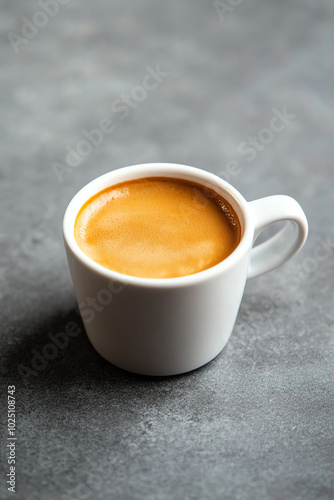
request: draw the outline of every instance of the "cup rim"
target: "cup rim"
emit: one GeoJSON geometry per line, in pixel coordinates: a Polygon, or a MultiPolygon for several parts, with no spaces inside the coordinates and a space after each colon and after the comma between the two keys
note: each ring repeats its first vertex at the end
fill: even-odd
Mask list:
{"type": "Polygon", "coordinates": [[[66,245],[81,263],[92,271],[110,280],[120,282],[124,285],[145,286],[159,288],[193,285],[227,271],[236,264],[249,249],[252,243],[254,231],[247,201],[233,186],[213,173],[191,166],[173,163],[146,163],[128,166],[116,169],[106,173],[92,180],[77,192],[67,206],[63,220],[63,237],[66,245]],[[74,226],[79,210],[87,200],[104,189],[115,184],[129,180],[155,176],[160,177],[182,178],[196,182],[212,189],[221,194],[230,202],[237,214],[241,225],[242,234],[240,242],[229,256],[214,266],[199,272],[185,276],[169,278],[147,278],[132,276],[114,271],[99,264],[86,255],[76,242],[74,235],[74,226]]]}

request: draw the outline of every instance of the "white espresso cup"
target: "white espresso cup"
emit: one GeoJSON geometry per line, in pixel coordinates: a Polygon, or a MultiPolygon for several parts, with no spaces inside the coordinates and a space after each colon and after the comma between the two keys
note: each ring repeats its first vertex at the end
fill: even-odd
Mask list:
{"type": "Polygon", "coordinates": [[[110,172],[95,179],[79,191],[71,201],[64,216],[63,231],[68,263],[85,329],[92,344],[101,356],[118,367],[139,374],[158,376],[180,374],[197,368],[207,363],[218,355],[227,343],[235,323],[247,278],[253,278],[271,270],[284,263],[300,250],[307,238],[308,226],[306,217],[301,207],[293,198],[282,195],[271,196],[248,202],[243,197],[234,187],[212,173],[188,166],[173,164],[153,163],[126,167],[110,172]],[[74,226],[79,210],[91,197],[110,186],[129,180],[155,176],[177,178],[193,181],[211,189],[224,197],[233,206],[241,225],[241,239],[235,250],[226,258],[215,266],[194,274],[176,278],[156,279],[129,276],[105,268],[88,257],[77,244],[74,235],[74,226]],[[253,248],[254,241],[269,224],[285,220],[283,229],[263,243],[253,248]]]}

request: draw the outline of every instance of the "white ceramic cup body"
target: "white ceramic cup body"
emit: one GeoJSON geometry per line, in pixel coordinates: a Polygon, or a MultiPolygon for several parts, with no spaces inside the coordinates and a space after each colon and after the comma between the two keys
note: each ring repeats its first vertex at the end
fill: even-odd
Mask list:
{"type": "Polygon", "coordinates": [[[305,215],[296,201],[286,196],[274,196],[248,203],[236,189],[214,174],[192,167],[182,165],[158,163],[130,166],[110,172],[94,180],[79,191],[69,204],[64,217],[63,230],[65,246],[69,267],[85,329],[94,348],[107,360],[119,367],[135,373],[158,376],[179,374],[195,369],[207,363],[219,354],[228,341],[238,313],[247,277],[252,277],[276,267],[288,259],[302,247],[307,235],[307,223],[305,215]],[[221,195],[232,205],[238,216],[241,226],[241,241],[232,254],[215,266],[199,273],[178,278],[156,279],[134,277],[118,273],[103,267],[92,260],[79,248],[74,237],[74,225],[79,210],[87,200],[105,188],[124,181],[153,176],[187,179],[211,188],[221,195]],[[292,220],[279,234],[252,250],[255,239],[265,226],[277,220],[292,220]]]}

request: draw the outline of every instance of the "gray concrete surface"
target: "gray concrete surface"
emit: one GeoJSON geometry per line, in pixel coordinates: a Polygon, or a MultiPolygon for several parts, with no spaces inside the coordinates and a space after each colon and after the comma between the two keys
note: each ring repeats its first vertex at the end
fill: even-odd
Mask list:
{"type": "Polygon", "coordinates": [[[333,221],[334,94],[333,89],[334,6],[332,0],[224,2],[219,16],[212,1],[138,0],[49,2],[49,14],[40,15],[42,1],[0,1],[1,118],[0,213],[0,305],[3,426],[1,452],[1,499],[39,500],[92,499],[98,500],[297,499],[333,499],[333,283],[334,226],[333,221]],[[226,178],[250,200],[270,194],[285,193],[295,197],[304,208],[310,222],[310,237],[302,252],[282,268],[248,283],[236,326],[227,348],[211,363],[187,375],[158,379],[134,376],[109,365],[91,348],[78,315],[62,242],[61,221],[69,200],[83,185],[104,172],[132,163],[170,161],[201,167],[226,178]],[[7,490],[7,385],[16,385],[16,496],[7,490]],[[82,131],[95,129],[103,118],[113,119],[114,129],[81,160],[73,155],[66,164],[66,148],[84,148],[82,131]],[[70,320],[81,330],[63,349],[48,348],[51,336],[63,331],[70,320]],[[165,74],[153,90],[140,91],[145,74],[158,66],[165,74]],[[289,115],[281,131],[266,132],[276,111],[285,112],[289,115]],[[44,351],[50,356],[46,362],[33,371],[33,359],[44,351]],[[127,99],[126,94],[134,96],[121,114],[118,100],[127,99]],[[249,142],[254,135],[259,142],[256,150],[249,142]],[[24,17],[40,26],[28,26],[24,17]],[[66,167],[60,176],[59,163],[66,167]]]}

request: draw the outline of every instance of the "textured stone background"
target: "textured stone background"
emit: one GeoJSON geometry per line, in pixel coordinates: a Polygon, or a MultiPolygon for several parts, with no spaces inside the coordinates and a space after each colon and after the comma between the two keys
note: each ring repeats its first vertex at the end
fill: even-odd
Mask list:
{"type": "MultiPolygon", "coordinates": [[[[7,36],[11,32],[21,36],[23,17],[43,25],[38,1],[2,0],[1,5],[1,125],[0,312],[3,409],[8,385],[16,384],[17,412],[17,499],[173,500],[218,499],[325,499],[333,496],[333,344],[333,274],[334,234],[333,215],[334,99],[333,86],[334,6],[331,0],[288,1],[246,0],[219,17],[211,1],[144,0],[88,1],[71,0],[28,40],[20,42],[16,54],[7,36]],[[22,376],[22,366],[30,368],[34,352],[41,353],[50,340],[47,334],[62,331],[71,319],[82,330],[62,244],[61,225],[63,213],[72,196],[89,181],[108,170],[135,163],[165,161],[190,164],[224,176],[230,160],[236,160],[239,173],[229,179],[249,200],[271,194],[285,193],[298,198],[310,221],[310,237],[302,252],[282,268],[248,283],[233,336],[222,354],[205,367],[184,376],[154,379],[130,375],[105,362],[91,347],[83,330],[41,370],[22,376]],[[105,116],[113,119],[116,127],[80,164],[58,180],[51,164],[65,161],[66,147],[77,148],[83,129],[93,130],[105,116]],[[158,65],[170,75],[122,120],[110,110],[113,102],[142,83],[147,68],[158,65]],[[274,109],[284,110],[296,116],[252,160],[240,150],[240,144],[269,125],[274,109]]],[[[2,430],[0,499],[12,498],[6,488],[6,428],[2,430]]]]}

